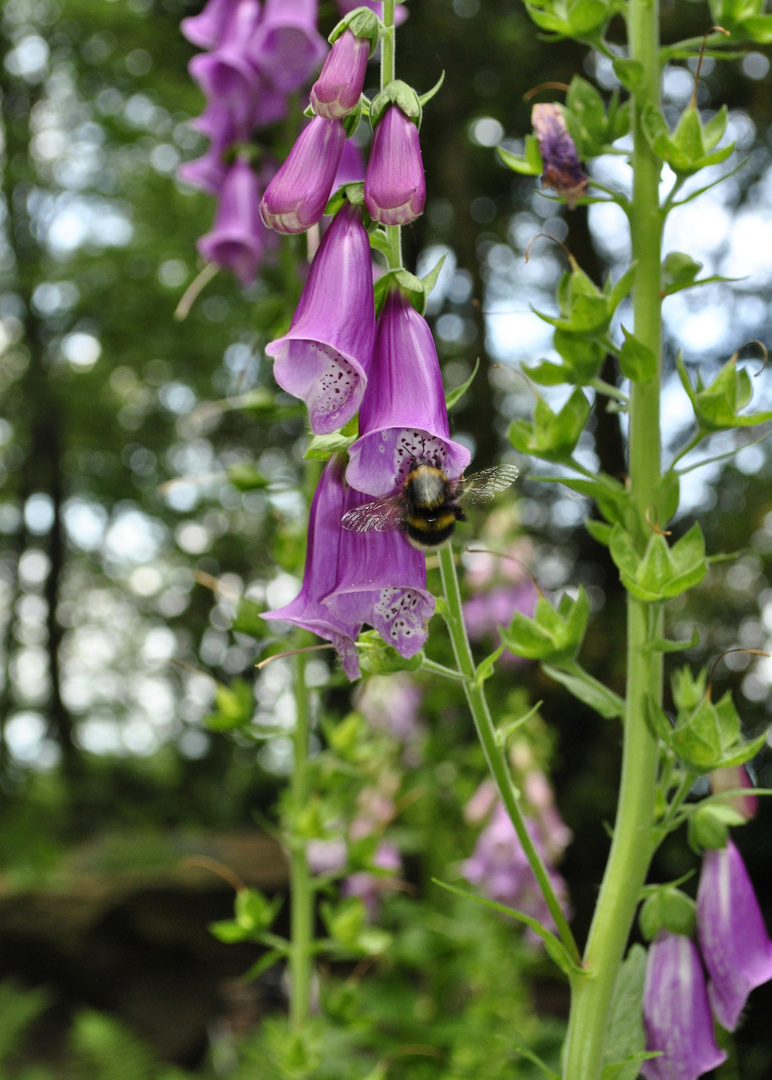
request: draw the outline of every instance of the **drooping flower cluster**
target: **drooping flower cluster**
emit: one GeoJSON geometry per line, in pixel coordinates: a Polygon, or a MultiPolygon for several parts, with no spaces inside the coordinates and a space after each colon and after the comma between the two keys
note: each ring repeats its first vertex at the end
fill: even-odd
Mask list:
{"type": "Polygon", "coordinates": [[[194,44],[205,50],[190,61],[190,72],[208,98],[205,111],[193,124],[211,140],[205,156],[180,166],[179,177],[219,199],[213,229],[198,241],[199,253],[207,260],[232,271],[245,286],[253,280],[271,238],[259,216],[260,197],[273,170],[270,164],[254,171],[246,145],[256,130],[276,122],[286,114],[289,94],[303,87],[328,50],[316,27],[318,0],[215,0],[210,0],[200,15],[182,20],[181,31],[194,44]],[[241,143],[245,152],[237,152],[241,143]]]}
{"type": "Polygon", "coordinates": [[[722,1063],[728,1055],[716,1045],[711,1014],[726,1030],[735,1031],[750,991],[772,978],[772,946],[745,865],[735,845],[729,839],[723,848],[705,850],[697,895],[696,926],[699,947],[690,937],[662,928],[649,949],[644,993],[643,1014],[647,1049],[662,1054],[643,1063],[641,1069],[647,1080],[693,1080],[722,1063]],[[708,975],[707,986],[703,965],[708,975]]]}

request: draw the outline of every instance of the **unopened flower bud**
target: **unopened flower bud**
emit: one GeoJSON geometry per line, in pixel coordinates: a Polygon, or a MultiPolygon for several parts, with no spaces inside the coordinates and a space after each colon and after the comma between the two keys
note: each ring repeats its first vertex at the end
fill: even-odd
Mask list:
{"type": "Polygon", "coordinates": [[[346,137],[341,121],[315,117],[300,134],[287,158],[267,187],[261,205],[261,215],[266,225],[282,233],[297,233],[305,231],[321,219],[335,179],[346,137]]]}
{"type": "Polygon", "coordinates": [[[253,282],[269,236],[260,219],[258,179],[247,160],[239,159],[233,163],[223,181],[214,225],[211,231],[199,239],[197,246],[203,258],[233,272],[245,286],[253,282]]]}
{"type": "Polygon", "coordinates": [[[319,77],[310,92],[311,102],[317,115],[330,119],[336,119],[345,116],[356,108],[362,93],[370,50],[369,39],[355,36],[348,28],[334,43],[325,61],[319,77]]]}
{"type": "Polygon", "coordinates": [[[383,225],[403,225],[415,219],[423,212],[426,196],[426,187],[417,126],[396,104],[388,106],[375,127],[365,180],[365,204],[371,217],[383,225]]]}

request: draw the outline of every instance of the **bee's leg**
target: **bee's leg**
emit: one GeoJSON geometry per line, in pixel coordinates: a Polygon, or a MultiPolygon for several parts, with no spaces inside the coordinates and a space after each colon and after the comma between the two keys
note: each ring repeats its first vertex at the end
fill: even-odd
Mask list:
{"type": "Polygon", "coordinates": [[[457,521],[467,521],[466,515],[462,507],[458,505],[454,505],[453,510],[455,517],[457,521]]]}

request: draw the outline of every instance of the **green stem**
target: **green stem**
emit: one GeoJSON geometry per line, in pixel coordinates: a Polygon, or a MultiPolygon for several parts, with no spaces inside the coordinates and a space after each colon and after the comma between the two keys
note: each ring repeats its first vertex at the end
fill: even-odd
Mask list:
{"type": "Polygon", "coordinates": [[[556,925],[558,933],[570,957],[576,963],[580,962],[578,948],[550,879],[549,874],[531,838],[522,815],[511,780],[506,757],[499,744],[483,687],[475,681],[476,670],[465,629],[460,593],[451,544],[447,543],[438,550],[439,562],[447,608],[445,619],[453,646],[458,668],[465,678],[464,691],[486,759],[520,842],[556,925]]]}
{"type": "MultiPolygon", "coordinates": [[[[395,29],[394,22],[395,0],[384,0],[382,21],[386,31],[382,39],[380,89],[382,90],[395,79],[396,74],[395,53],[395,29]]],[[[389,270],[402,268],[401,227],[397,225],[385,226],[390,248],[388,259],[389,270]]]]}
{"type": "MultiPolygon", "coordinates": [[[[628,596],[627,641],[627,682],[622,775],[613,841],[585,952],[584,965],[591,978],[574,979],[570,1019],[564,1058],[565,1076],[571,1080],[599,1080],[603,1066],[607,1026],[616,980],[654,847],[653,826],[658,756],[657,742],[646,724],[646,698],[662,701],[662,655],[646,647],[648,642],[662,634],[662,610],[628,596]]],[[[660,281],[662,214],[657,197],[661,163],[651,150],[641,126],[646,106],[659,104],[660,88],[658,4],[652,0],[631,0],[628,15],[631,58],[642,64],[643,78],[633,97],[633,205],[631,217],[632,255],[637,264],[633,303],[635,336],[661,357],[661,314],[660,281]]],[[[648,383],[631,385],[629,463],[631,495],[635,511],[631,530],[641,553],[650,534],[646,521],[646,509],[658,500],[660,475],[660,374],[648,383]]]]}
{"type": "MultiPolygon", "coordinates": [[[[313,891],[306,853],[306,844],[295,829],[290,842],[290,887],[291,909],[290,974],[290,1018],[293,1028],[297,1031],[303,1027],[309,1014],[311,983],[311,961],[313,942],[313,891]]],[[[301,653],[295,657],[295,696],[297,717],[293,738],[294,763],[291,786],[293,814],[294,819],[306,808],[310,795],[308,766],[309,760],[310,706],[305,677],[306,656],[301,653]]]]}

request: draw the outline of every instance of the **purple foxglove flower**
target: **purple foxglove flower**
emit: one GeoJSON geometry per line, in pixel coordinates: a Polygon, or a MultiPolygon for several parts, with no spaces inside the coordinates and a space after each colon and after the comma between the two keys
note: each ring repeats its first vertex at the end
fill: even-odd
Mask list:
{"type": "Polygon", "coordinates": [[[565,118],[560,107],[554,104],[536,104],[532,111],[532,122],[539,145],[544,167],[542,182],[545,187],[550,187],[565,199],[570,209],[576,205],[576,200],[585,194],[588,184],[588,179],[579,160],[576,145],[566,126],[565,118]]]}
{"type": "MultiPolygon", "coordinates": [[[[404,657],[410,658],[422,649],[428,635],[427,623],[434,611],[435,599],[426,589],[426,566],[423,554],[411,547],[400,530],[385,532],[355,532],[343,529],[340,543],[336,586],[325,599],[325,603],[343,623],[368,623],[404,657]]],[[[368,500],[350,487],[347,493],[345,511],[350,510],[368,500]]]]}
{"type": "Polygon", "coordinates": [[[221,43],[215,51],[198,55],[192,58],[189,65],[190,74],[199,84],[207,97],[231,104],[235,110],[245,110],[251,112],[253,99],[258,86],[257,72],[247,56],[245,46],[254,33],[260,18],[260,5],[258,0],[237,0],[233,14],[229,20],[221,43]]]}
{"type": "Polygon", "coordinates": [[[365,174],[365,162],[361,151],[352,139],[347,139],[344,145],[335,179],[333,185],[333,191],[349,183],[363,182],[365,174]]]}
{"type": "MultiPolygon", "coordinates": [[[[740,765],[721,768],[713,771],[709,776],[711,791],[714,795],[723,792],[755,787],[745,765],[740,765]]],[[[758,797],[750,794],[730,796],[720,801],[735,810],[747,820],[751,820],[756,815],[758,804],[758,797]]]]}
{"type": "Polygon", "coordinates": [[[426,187],[417,125],[395,104],[388,106],[375,126],[365,179],[364,197],[367,209],[374,220],[386,225],[403,225],[415,219],[424,211],[426,187]]]}
{"type": "Polygon", "coordinates": [[[236,6],[235,0],[210,0],[199,15],[185,18],[181,20],[180,27],[182,34],[193,44],[203,49],[213,50],[220,44],[230,17],[234,11],[236,6]]]}
{"type": "Polygon", "coordinates": [[[368,374],[369,381],[360,412],[360,437],[350,449],[347,481],[353,487],[372,496],[381,497],[401,489],[413,464],[420,459],[441,468],[451,481],[460,478],[470,461],[470,451],[449,439],[448,418],[437,353],[428,324],[398,288],[388,294],[377,323],[373,359],[368,374]]]}
{"type": "Polygon", "coordinates": [[[374,343],[375,323],[371,273],[371,255],[368,235],[362,224],[362,209],[345,203],[326,232],[315,256],[289,331],[266,347],[266,353],[275,358],[274,375],[280,387],[307,403],[311,428],[317,434],[332,433],[356,414],[363,396],[374,343]]]}
{"type": "Polygon", "coordinates": [[[299,89],[306,81],[327,53],[327,45],[316,28],[318,0],[266,0],[262,21],[248,44],[249,55],[256,67],[268,77],[279,90],[289,93],[299,89]]]}
{"type": "Polygon", "coordinates": [[[772,946],[745,866],[738,850],[730,840],[724,849],[704,851],[697,901],[697,927],[701,950],[710,978],[708,993],[713,1012],[720,1024],[731,1032],[735,1029],[749,993],[756,987],[772,979],[772,946]]]}
{"type": "MultiPolygon", "coordinates": [[[[473,855],[462,864],[463,875],[488,898],[511,907],[537,919],[548,928],[555,929],[554,921],[543,897],[505,807],[497,799],[489,823],[479,836],[473,855]]],[[[545,862],[557,895],[564,910],[568,905],[566,885],[561,876],[551,867],[537,824],[527,817],[526,825],[534,843],[545,862]]]]}
{"type": "Polygon", "coordinates": [[[516,585],[496,585],[488,591],[471,596],[464,604],[464,616],[469,636],[474,640],[479,640],[505,626],[509,626],[516,611],[530,617],[533,615],[538,595],[536,588],[529,578],[516,585]]]}
{"type": "Polygon", "coordinates": [[[231,166],[223,182],[213,228],[197,242],[198,250],[203,258],[233,272],[245,287],[253,281],[270,235],[259,218],[259,181],[252,168],[246,160],[239,158],[231,166]]]}
{"type": "Polygon", "coordinates": [[[261,205],[261,214],[266,225],[282,233],[297,233],[305,231],[321,219],[335,179],[346,138],[345,131],[341,121],[315,117],[299,135],[290,153],[266,189],[261,205]]]}
{"type": "Polygon", "coordinates": [[[223,159],[223,153],[235,140],[248,138],[250,128],[226,104],[214,101],[208,104],[204,112],[190,124],[211,140],[211,145],[203,156],[193,161],[184,163],[178,168],[178,175],[182,180],[217,197],[228,172],[228,166],[223,159]]]}
{"type": "Polygon", "coordinates": [[[662,930],[649,947],[644,988],[643,1015],[647,1051],[660,1051],[662,1056],[641,1062],[641,1072],[647,1080],[693,1080],[720,1065],[728,1057],[716,1044],[704,976],[697,948],[691,938],[662,930]]]}
{"type": "Polygon", "coordinates": [[[345,840],[341,837],[334,837],[327,839],[313,839],[308,842],[306,849],[307,861],[312,874],[317,875],[323,875],[336,874],[345,868],[347,860],[347,846],[345,840]]]}
{"type": "Polygon", "coordinates": [[[310,509],[306,558],[303,581],[300,593],[292,602],[282,608],[263,613],[262,618],[269,620],[280,620],[308,630],[329,641],[334,645],[346,674],[352,682],[360,676],[359,662],[354,642],[362,625],[338,618],[322,601],[335,585],[339,544],[343,531],[339,523],[345,506],[344,460],[334,455],[326,464],[310,509]]]}
{"type": "Polygon", "coordinates": [[[357,107],[363,89],[370,46],[368,39],[355,36],[348,28],[333,44],[330,52],[326,58],[319,77],[310,92],[311,103],[317,115],[330,119],[342,118],[357,107]]]}
{"type": "MultiPolygon", "coordinates": [[[[366,871],[358,871],[347,878],[342,885],[341,892],[343,896],[358,896],[363,900],[371,922],[377,918],[381,897],[386,893],[393,890],[394,885],[393,878],[376,874],[366,871]]],[[[401,870],[402,866],[401,856],[397,847],[389,841],[381,841],[373,857],[373,865],[378,868],[395,874],[401,870]]]]}

